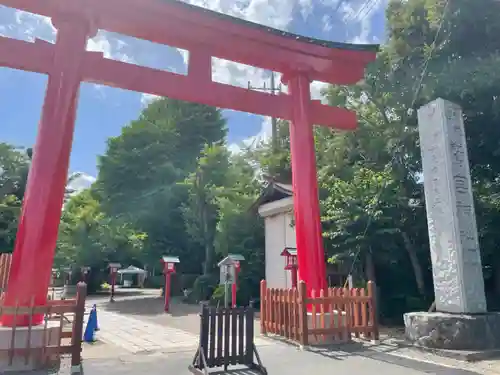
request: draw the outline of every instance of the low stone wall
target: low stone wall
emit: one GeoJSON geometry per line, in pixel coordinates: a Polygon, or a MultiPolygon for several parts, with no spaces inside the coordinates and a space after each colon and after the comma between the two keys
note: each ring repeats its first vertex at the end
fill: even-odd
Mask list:
{"type": "Polygon", "coordinates": [[[411,342],[418,346],[436,349],[461,350],[495,350],[500,349],[500,313],[490,313],[473,315],[461,314],[455,314],[435,312],[413,312],[404,314],[405,332],[406,338],[411,342]]]}

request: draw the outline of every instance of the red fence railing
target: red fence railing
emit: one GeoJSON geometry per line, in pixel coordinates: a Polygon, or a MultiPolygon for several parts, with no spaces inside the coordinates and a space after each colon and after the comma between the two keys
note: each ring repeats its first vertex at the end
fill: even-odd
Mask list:
{"type": "Polygon", "coordinates": [[[350,341],[353,337],[374,340],[379,340],[379,330],[377,318],[375,294],[375,286],[374,282],[368,282],[366,290],[362,288],[329,288],[318,292],[313,290],[310,297],[307,297],[306,285],[303,281],[299,283],[299,289],[280,289],[268,288],[264,279],[261,283],[261,333],[277,335],[305,346],[312,344],[319,344],[329,342],[343,342],[350,341]],[[309,304],[310,311],[306,310],[309,304]]]}

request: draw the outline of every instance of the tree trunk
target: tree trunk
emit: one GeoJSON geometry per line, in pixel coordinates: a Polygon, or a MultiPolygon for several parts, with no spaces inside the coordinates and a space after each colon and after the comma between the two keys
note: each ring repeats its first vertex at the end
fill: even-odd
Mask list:
{"type": "Polygon", "coordinates": [[[494,284],[495,294],[498,296],[500,296],[500,259],[497,259],[495,262],[494,273],[494,284]]]}
{"type": "Polygon", "coordinates": [[[373,281],[376,285],[376,279],[375,268],[374,264],[373,255],[370,247],[370,251],[366,252],[365,259],[365,275],[367,279],[367,281],[373,281]]]}
{"type": "Polygon", "coordinates": [[[422,268],[419,261],[414,247],[410,240],[409,236],[406,232],[402,232],[402,237],[404,242],[405,248],[408,254],[413,270],[418,291],[420,295],[424,297],[426,295],[425,290],[425,286],[422,268]]]}
{"type": "Polygon", "coordinates": [[[203,226],[203,233],[205,252],[204,275],[209,275],[212,269],[213,255],[213,245],[210,241],[209,231],[208,226],[208,206],[206,202],[203,202],[202,218],[203,226]]]}
{"type": "Polygon", "coordinates": [[[205,200],[203,203],[203,212],[202,216],[203,220],[203,235],[205,252],[204,275],[210,275],[213,271],[215,252],[214,241],[216,228],[216,224],[213,219],[214,215],[213,208],[210,203],[205,200]]]}

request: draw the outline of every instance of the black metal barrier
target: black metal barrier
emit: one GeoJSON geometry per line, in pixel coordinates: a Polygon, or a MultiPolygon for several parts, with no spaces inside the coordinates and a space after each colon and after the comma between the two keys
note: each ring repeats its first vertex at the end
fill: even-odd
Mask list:
{"type": "Polygon", "coordinates": [[[263,375],[267,375],[267,371],[262,364],[254,342],[254,311],[253,307],[238,308],[228,308],[212,307],[203,305],[201,313],[200,336],[200,343],[192,364],[188,368],[193,374],[202,375],[208,375],[208,370],[212,368],[223,367],[225,372],[231,366],[243,365],[263,375]],[[257,362],[254,362],[254,355],[257,362]]]}

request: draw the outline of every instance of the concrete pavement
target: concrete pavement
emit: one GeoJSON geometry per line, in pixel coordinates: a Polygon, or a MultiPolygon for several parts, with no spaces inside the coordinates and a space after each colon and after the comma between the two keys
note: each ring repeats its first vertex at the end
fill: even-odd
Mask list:
{"type": "MultiPolygon", "coordinates": [[[[304,375],[309,374],[320,375],[343,374],[368,375],[376,374],[391,375],[422,375],[426,374],[443,375],[475,375],[477,372],[446,367],[394,357],[389,355],[372,358],[362,353],[355,354],[342,351],[322,351],[314,352],[300,351],[293,347],[278,342],[276,345],[266,346],[259,348],[260,355],[269,375],[304,375]]],[[[95,375],[135,375],[141,373],[147,373],[153,375],[168,374],[185,375],[189,374],[187,368],[191,361],[194,353],[174,353],[131,356],[127,358],[120,358],[93,360],[85,360],[85,373],[95,375]]],[[[238,373],[248,375],[252,372],[244,371],[238,373]]]]}
{"type": "MultiPolygon", "coordinates": [[[[84,369],[86,375],[129,375],[146,372],[152,375],[169,374],[189,374],[187,368],[191,361],[198,345],[199,308],[195,306],[174,305],[170,315],[162,312],[162,300],[150,292],[142,296],[120,296],[115,303],[111,304],[102,299],[98,301],[89,300],[89,305],[97,302],[100,331],[98,337],[100,341],[91,345],[86,344],[83,349],[84,369]]],[[[362,375],[374,374],[393,375],[422,375],[426,374],[445,375],[500,375],[500,365],[493,361],[486,361],[472,364],[444,358],[405,347],[389,340],[382,340],[382,344],[376,346],[353,344],[309,351],[301,351],[290,345],[257,336],[256,342],[264,364],[268,369],[269,375],[312,374],[319,375],[336,373],[362,375]]],[[[58,375],[69,375],[68,365],[63,364],[58,375]]],[[[248,371],[239,373],[249,375],[248,371]]]]}

